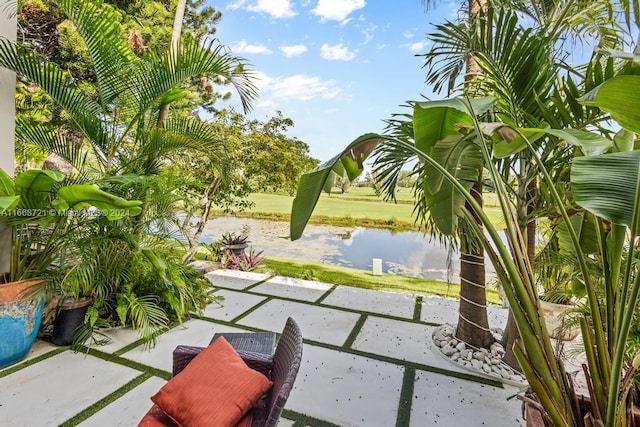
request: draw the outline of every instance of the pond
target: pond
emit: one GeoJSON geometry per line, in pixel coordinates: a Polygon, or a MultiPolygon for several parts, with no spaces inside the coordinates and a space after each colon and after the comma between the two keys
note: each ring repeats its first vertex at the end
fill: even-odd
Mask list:
{"type": "MultiPolygon", "coordinates": [[[[202,242],[209,243],[219,238],[222,233],[228,231],[240,232],[243,226],[248,227],[251,244],[256,251],[263,250],[265,255],[280,258],[320,262],[371,271],[373,257],[382,259],[383,271],[387,273],[441,280],[447,280],[447,262],[451,264],[451,281],[458,283],[459,256],[455,251],[449,253],[448,248],[442,245],[436,240],[419,232],[393,232],[389,230],[372,229],[359,227],[352,228],[321,225],[308,225],[301,239],[293,242],[289,240],[289,223],[230,217],[220,217],[209,221],[201,238],[202,242]]],[[[493,271],[490,265],[486,265],[488,274],[493,271]]]]}

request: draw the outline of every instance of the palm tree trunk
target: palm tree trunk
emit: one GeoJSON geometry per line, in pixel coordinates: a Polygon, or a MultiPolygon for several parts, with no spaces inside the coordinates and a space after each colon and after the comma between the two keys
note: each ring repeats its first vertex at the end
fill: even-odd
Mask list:
{"type": "MultiPolygon", "coordinates": [[[[462,245],[467,246],[466,251],[461,251],[460,266],[460,295],[459,316],[456,334],[458,339],[476,347],[488,347],[495,341],[489,329],[486,305],[485,270],[484,257],[484,251],[480,245],[462,245]]],[[[483,201],[482,192],[482,179],[478,178],[472,189],[472,195],[481,206],[483,201]]],[[[474,220],[479,223],[479,219],[474,215],[474,220]]]]}
{"type": "MultiPolygon", "coordinates": [[[[184,14],[186,7],[186,0],[178,0],[174,20],[170,48],[174,50],[174,53],[177,49],[182,29],[184,14]]],[[[157,123],[157,127],[162,127],[168,116],[169,107],[168,103],[161,106],[158,114],[157,123]]]]}
{"type": "MultiPolygon", "coordinates": [[[[460,297],[459,316],[456,334],[457,338],[475,347],[488,347],[494,340],[489,328],[486,306],[486,282],[485,275],[484,252],[480,245],[462,245],[460,261],[460,297]]],[[[465,79],[465,85],[467,89],[470,83],[481,71],[474,58],[471,54],[467,59],[465,79]]],[[[487,10],[486,0],[469,0],[469,18],[471,19],[482,9],[487,10]]],[[[478,179],[473,185],[472,193],[477,202],[482,206],[483,201],[482,190],[482,172],[480,172],[478,179]]],[[[482,227],[479,219],[473,214],[475,221],[482,227]]],[[[472,213],[471,207],[465,206],[472,213]]]]}

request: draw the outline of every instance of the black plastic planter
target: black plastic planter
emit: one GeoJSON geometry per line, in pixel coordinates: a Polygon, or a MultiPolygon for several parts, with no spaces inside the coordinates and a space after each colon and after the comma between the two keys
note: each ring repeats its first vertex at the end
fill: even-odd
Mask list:
{"type": "Polygon", "coordinates": [[[89,306],[93,302],[87,298],[78,301],[66,302],[61,306],[54,323],[54,328],[52,338],[52,342],[59,346],[64,346],[71,345],[73,342],[76,329],[84,323],[84,319],[89,306]]]}

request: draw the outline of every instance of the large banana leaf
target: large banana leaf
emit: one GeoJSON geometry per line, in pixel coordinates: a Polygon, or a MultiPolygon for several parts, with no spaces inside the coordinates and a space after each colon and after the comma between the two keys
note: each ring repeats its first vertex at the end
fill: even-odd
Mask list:
{"type": "MultiPolygon", "coordinates": [[[[414,108],[413,125],[416,148],[433,158],[462,183],[467,191],[479,177],[483,162],[482,154],[477,144],[465,137],[463,128],[472,127],[473,121],[463,100],[458,98],[446,100],[417,103],[414,108]]],[[[465,200],[461,193],[432,166],[426,166],[424,179],[426,204],[434,224],[443,234],[454,235],[457,218],[461,213],[465,200]]],[[[485,113],[493,104],[493,98],[470,100],[472,110],[477,114],[485,113]]]]}
{"type": "MultiPolygon", "coordinates": [[[[413,114],[413,124],[415,145],[421,151],[429,153],[433,145],[437,142],[442,140],[446,137],[460,132],[461,127],[469,127],[474,123],[468,113],[468,109],[463,100],[458,98],[444,100],[415,103],[413,114]]],[[[478,115],[485,113],[491,108],[495,101],[493,98],[481,98],[469,100],[473,111],[478,115]]]]}
{"type": "Polygon", "coordinates": [[[572,188],[577,203],[589,211],[613,223],[630,227],[633,219],[633,206],[637,189],[638,171],[640,167],[640,150],[625,152],[588,157],[582,157],[574,159],[571,171],[571,178],[572,188]]]}
{"type": "Polygon", "coordinates": [[[54,190],[55,185],[60,183],[65,180],[66,176],[62,173],[57,171],[32,169],[21,173],[14,180],[16,195],[20,195],[20,202],[17,207],[24,209],[33,210],[48,209],[47,199],[54,190]]]}
{"type": "Polygon", "coordinates": [[[323,190],[330,189],[336,174],[342,176],[347,175],[350,181],[359,176],[363,169],[362,162],[366,159],[383,137],[377,134],[370,133],[360,136],[352,142],[339,154],[320,166],[315,171],[302,176],[292,206],[290,225],[290,240],[296,240],[300,238],[323,190]]]}
{"type": "MultiPolygon", "coordinates": [[[[474,140],[470,140],[461,135],[452,135],[436,143],[431,150],[430,156],[441,165],[463,185],[468,192],[478,178],[483,165],[483,158],[481,150],[474,140]]],[[[432,219],[439,231],[447,235],[454,235],[459,216],[462,216],[462,210],[465,204],[465,198],[456,187],[432,166],[427,166],[425,180],[426,189],[425,193],[426,203],[432,219]]]]}
{"type": "Polygon", "coordinates": [[[640,88],[640,76],[634,75],[622,75],[609,80],[597,87],[579,100],[585,105],[592,106],[596,106],[609,113],[613,119],[617,121],[620,126],[636,133],[640,133],[640,98],[637,93],[637,88],[640,88]]]}
{"type": "Polygon", "coordinates": [[[141,201],[130,201],[106,192],[94,185],[80,184],[62,187],[58,192],[58,198],[65,203],[57,205],[62,208],[66,207],[78,210],[91,206],[98,208],[110,220],[115,220],[127,216],[135,216],[141,214],[141,201]]]}

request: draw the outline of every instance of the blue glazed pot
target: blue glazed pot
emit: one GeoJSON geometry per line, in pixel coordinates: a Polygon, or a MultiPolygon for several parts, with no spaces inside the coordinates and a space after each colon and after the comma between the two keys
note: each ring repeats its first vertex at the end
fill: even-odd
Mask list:
{"type": "Polygon", "coordinates": [[[41,295],[33,295],[34,287],[42,283],[41,281],[23,281],[0,285],[0,368],[6,367],[19,361],[27,355],[36,338],[41,324],[44,299],[41,295]]]}

